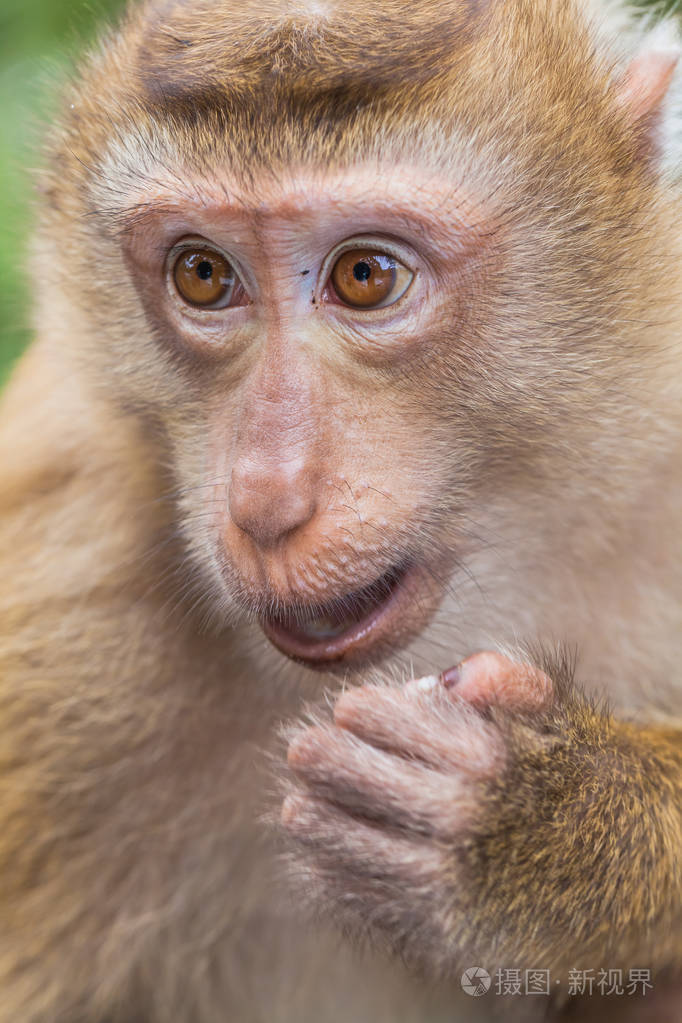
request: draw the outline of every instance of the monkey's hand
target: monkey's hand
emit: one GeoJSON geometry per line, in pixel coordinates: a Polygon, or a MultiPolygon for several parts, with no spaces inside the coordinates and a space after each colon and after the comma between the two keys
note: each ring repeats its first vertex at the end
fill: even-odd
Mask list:
{"type": "Polygon", "coordinates": [[[288,750],[294,785],[283,807],[283,823],[292,840],[296,866],[316,904],[358,934],[384,939],[412,965],[440,976],[466,965],[544,968],[563,973],[572,968],[657,967],[681,963],[682,789],[682,746],[678,732],[619,723],[576,691],[566,665],[545,665],[544,672],[496,654],[477,654],[443,677],[408,682],[403,688],[374,685],[344,691],[336,703],[333,722],[299,727],[288,750]]]}

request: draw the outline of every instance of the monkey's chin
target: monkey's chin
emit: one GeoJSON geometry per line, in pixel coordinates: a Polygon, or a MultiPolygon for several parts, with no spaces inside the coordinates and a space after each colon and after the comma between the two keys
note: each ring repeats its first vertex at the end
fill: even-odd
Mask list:
{"type": "Polygon", "coordinates": [[[423,623],[415,621],[419,616],[415,608],[424,602],[423,574],[416,565],[409,564],[394,568],[363,589],[330,602],[328,608],[316,609],[307,620],[302,612],[263,619],[261,625],[266,636],[280,652],[292,659],[319,670],[329,670],[336,665],[349,666],[374,660],[408,641],[423,623]]]}

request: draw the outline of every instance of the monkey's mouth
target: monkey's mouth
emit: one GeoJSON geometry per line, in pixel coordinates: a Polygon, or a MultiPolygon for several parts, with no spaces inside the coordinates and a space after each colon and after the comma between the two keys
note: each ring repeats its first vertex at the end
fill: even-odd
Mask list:
{"type": "Polygon", "coordinates": [[[410,583],[414,574],[414,565],[404,564],[393,568],[364,588],[331,601],[326,606],[318,607],[306,617],[305,611],[287,612],[262,620],[261,625],[267,637],[282,653],[295,660],[304,662],[312,667],[327,667],[331,662],[355,660],[364,655],[369,648],[396,631],[396,626],[402,615],[401,611],[411,589],[410,583]]]}

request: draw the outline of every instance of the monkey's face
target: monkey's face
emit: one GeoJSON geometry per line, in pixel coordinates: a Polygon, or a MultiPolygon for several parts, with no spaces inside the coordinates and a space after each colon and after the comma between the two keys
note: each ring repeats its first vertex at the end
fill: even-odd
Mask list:
{"type": "Polygon", "coordinates": [[[452,188],[451,182],[404,167],[354,167],[331,176],[305,170],[257,183],[249,193],[196,186],[202,201],[176,203],[171,192],[157,200],[128,234],[129,268],[159,342],[194,383],[176,408],[169,400],[163,414],[175,448],[187,537],[218,587],[219,598],[256,615],[269,638],[286,654],[314,665],[358,663],[401,645],[422,627],[438,605],[454,559],[463,557],[464,532],[453,538],[453,508],[471,488],[471,422],[442,380],[467,364],[466,350],[483,327],[485,307],[469,301],[490,274],[494,253],[485,233],[492,234],[475,197],[452,188]]]}
{"type": "MultiPolygon", "coordinates": [[[[217,4],[225,23],[197,18],[195,5],[177,5],[178,25],[131,20],[133,60],[117,65],[117,99],[103,114],[97,98],[108,85],[113,62],[104,56],[87,88],[78,89],[50,191],[55,208],[50,267],[65,268],[59,286],[78,310],[63,322],[83,324],[76,347],[110,395],[160,423],[178,498],[176,515],[211,609],[222,624],[250,615],[285,654],[319,667],[360,665],[400,649],[432,619],[453,579],[456,587],[448,622],[461,621],[465,647],[489,624],[480,607],[498,600],[502,620],[533,634],[550,565],[557,575],[558,548],[584,548],[585,536],[604,536],[612,495],[627,493],[633,425],[646,409],[643,325],[655,323],[660,232],[672,232],[652,185],[639,125],[629,123],[608,67],[597,65],[587,33],[549,38],[543,5],[498,5],[498,18],[453,29],[451,4],[443,7],[441,22],[422,18],[423,35],[405,30],[403,5],[393,4],[393,35],[377,5],[336,6],[316,36],[286,20],[273,29],[248,4],[249,46],[234,43],[234,4],[217,4]],[[481,61],[469,51],[478,30],[492,33],[481,61]],[[81,234],[64,261],[63,236],[81,234]],[[484,551],[489,588],[480,587],[484,551]],[[151,59],[146,41],[161,31],[151,59]]],[[[651,357],[647,388],[656,391],[651,357]]]]}
{"type": "Polygon", "coordinates": [[[431,620],[457,570],[464,573],[491,535],[501,550],[519,537],[529,550],[546,527],[550,546],[538,558],[553,559],[556,530],[570,516],[579,530],[593,473],[603,478],[603,461],[592,443],[596,434],[626,421],[627,407],[614,413],[599,377],[608,360],[574,328],[584,314],[576,292],[573,259],[586,259],[587,244],[567,251],[561,232],[548,225],[539,246],[494,203],[489,191],[453,187],[453,175],[410,165],[377,163],[323,171],[305,167],[259,178],[242,190],[226,176],[185,181],[181,198],[176,182],[158,181],[154,200],[136,212],[125,232],[128,270],[151,328],[149,367],[137,356],[146,403],[154,405],[172,445],[182,528],[215,614],[229,621],[250,615],[282,653],[316,667],[356,667],[401,649],[431,620]]]}

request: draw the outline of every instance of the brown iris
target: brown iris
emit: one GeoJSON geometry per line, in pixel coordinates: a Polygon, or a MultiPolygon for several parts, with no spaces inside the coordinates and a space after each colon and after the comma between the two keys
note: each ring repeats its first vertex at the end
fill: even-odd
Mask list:
{"type": "Polygon", "coordinates": [[[180,296],[191,305],[202,308],[223,308],[229,305],[236,304],[237,280],[234,270],[228,260],[218,252],[209,248],[198,247],[183,251],[177,259],[173,269],[173,279],[180,296]]]}
{"type": "Polygon", "coordinates": [[[395,289],[398,273],[396,260],[387,254],[375,251],[360,249],[352,249],[342,254],[333,267],[331,278],[336,294],[342,302],[353,307],[370,308],[388,304],[395,289]]]}

